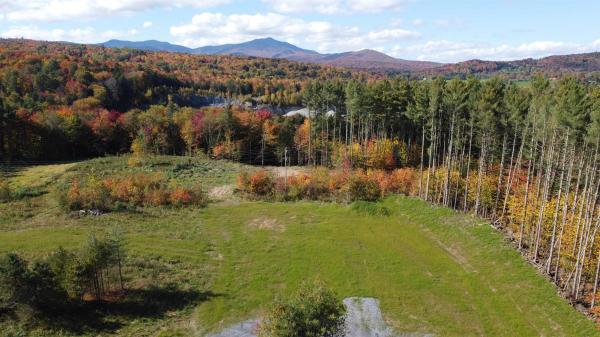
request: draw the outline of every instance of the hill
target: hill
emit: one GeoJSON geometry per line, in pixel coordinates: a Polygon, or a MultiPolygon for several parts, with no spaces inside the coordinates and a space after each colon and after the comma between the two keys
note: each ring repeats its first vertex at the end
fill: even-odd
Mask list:
{"type": "Polygon", "coordinates": [[[549,76],[559,76],[565,73],[591,73],[600,71],[600,52],[566,55],[557,55],[536,59],[527,59],[511,61],[493,61],[471,60],[454,64],[448,64],[428,69],[424,72],[432,75],[455,76],[474,75],[497,75],[501,74],[513,77],[517,76],[526,77],[539,73],[543,73],[549,76]]]}
{"type": "Polygon", "coordinates": [[[131,41],[117,40],[113,39],[100,44],[102,46],[109,48],[127,48],[143,50],[152,51],[164,51],[168,52],[191,53],[193,49],[182,46],[160,41],[154,40],[141,41],[137,42],[131,41]]]}
{"type": "MultiPolygon", "coordinates": [[[[130,301],[105,305],[97,311],[92,324],[72,316],[73,326],[60,324],[70,317],[57,317],[45,324],[56,325],[56,330],[37,330],[38,335],[87,336],[106,335],[133,336],[152,335],[160,329],[160,336],[196,336],[257,316],[277,296],[292,293],[302,280],[318,277],[332,287],[341,297],[364,296],[379,298],[385,319],[401,334],[452,336],[599,336],[593,324],[557,295],[554,287],[505,242],[501,234],[479,219],[407,197],[391,197],[378,203],[392,212],[390,216],[370,215],[345,205],[319,202],[272,203],[239,200],[233,197],[224,202],[214,202],[206,208],[183,208],[151,207],[84,217],[65,214],[57,207],[53,190],[64,182],[93,173],[102,177],[119,176],[140,172],[161,172],[173,182],[196,181],[208,187],[233,184],[240,167],[231,163],[204,159],[166,156],[150,158],[141,167],[130,167],[126,155],[76,163],[19,168],[11,173],[10,184],[16,188],[36,189],[41,192],[9,203],[0,203],[0,253],[15,251],[31,258],[45,255],[61,246],[74,249],[92,233],[102,231],[110,224],[120,227],[125,234],[127,255],[123,267],[130,296],[151,293],[152,302],[146,304],[130,301]]],[[[0,322],[6,332],[14,331],[17,320],[0,322]]]]}
{"type": "Polygon", "coordinates": [[[262,57],[269,58],[283,58],[293,60],[305,60],[320,56],[317,52],[303,49],[286,42],[282,42],[271,38],[266,38],[264,39],[258,39],[251,41],[238,44],[230,44],[215,46],[211,46],[201,47],[193,50],[194,53],[199,54],[216,54],[223,55],[246,56],[262,57]]]}
{"type": "Polygon", "coordinates": [[[191,53],[196,54],[241,56],[284,59],[301,62],[316,63],[341,67],[370,70],[385,70],[410,72],[428,69],[441,65],[437,63],[397,59],[383,53],[372,50],[365,50],[332,54],[322,54],[315,51],[300,48],[289,43],[276,40],[272,38],[263,38],[237,44],[229,44],[203,47],[192,49],[167,43],[155,41],[134,42],[130,41],[109,41],[102,44],[107,47],[139,49],[191,53]]]}
{"type": "Polygon", "coordinates": [[[102,44],[107,47],[141,49],[145,50],[214,55],[226,55],[284,59],[301,62],[312,63],[363,70],[393,72],[399,72],[416,76],[443,76],[448,77],[473,75],[480,77],[488,77],[498,75],[515,79],[526,79],[538,73],[543,73],[552,76],[559,76],[565,73],[589,73],[600,72],[600,52],[580,54],[550,56],[538,59],[528,59],[509,61],[496,61],[470,60],[462,62],[444,64],[432,62],[399,59],[374,50],[364,50],[330,54],[324,54],[298,47],[289,43],[280,41],[270,38],[264,38],[241,43],[202,47],[194,49],[157,41],[149,41],[137,42],[112,40],[102,44]]]}
{"type": "Polygon", "coordinates": [[[377,70],[384,69],[411,72],[434,68],[440,65],[440,64],[432,62],[413,61],[398,59],[374,50],[365,49],[360,51],[326,55],[316,60],[317,63],[327,64],[336,66],[360,69],[377,70]]]}

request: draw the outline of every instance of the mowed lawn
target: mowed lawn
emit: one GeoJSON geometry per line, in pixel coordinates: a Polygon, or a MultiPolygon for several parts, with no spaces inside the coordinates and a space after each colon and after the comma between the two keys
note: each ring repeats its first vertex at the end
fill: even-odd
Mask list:
{"type": "Polygon", "coordinates": [[[342,297],[362,296],[379,298],[386,320],[400,333],[431,333],[441,336],[600,336],[592,322],[576,311],[556,294],[556,289],[521,258],[519,254],[504,241],[503,236],[481,220],[407,197],[392,197],[380,202],[393,213],[389,216],[371,215],[355,211],[350,206],[313,202],[279,203],[233,201],[210,204],[206,209],[179,209],[157,208],[133,212],[113,213],[98,217],[75,218],[49,211],[46,225],[35,215],[17,220],[0,231],[0,252],[17,251],[30,257],[42,255],[59,247],[78,247],[89,233],[117,225],[127,233],[128,277],[132,284],[175,283],[213,295],[186,308],[177,309],[159,318],[131,320],[112,335],[166,335],[175,330],[179,335],[202,335],[246,319],[258,317],[274,298],[293,292],[304,279],[321,278],[342,297]]]}

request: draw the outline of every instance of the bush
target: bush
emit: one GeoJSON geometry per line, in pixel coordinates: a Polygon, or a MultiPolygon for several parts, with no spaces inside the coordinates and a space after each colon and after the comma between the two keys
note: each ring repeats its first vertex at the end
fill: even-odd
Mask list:
{"type": "Polygon", "coordinates": [[[414,170],[409,168],[399,169],[391,172],[380,170],[372,170],[367,172],[343,170],[330,170],[323,168],[319,168],[288,177],[286,182],[284,177],[274,179],[268,171],[258,171],[251,174],[244,172],[238,176],[238,186],[240,190],[256,198],[264,198],[268,199],[274,197],[279,200],[321,200],[354,201],[359,200],[374,201],[383,196],[396,193],[410,195],[415,185],[414,181],[417,177],[414,170]]]}
{"type": "Polygon", "coordinates": [[[362,200],[367,201],[375,201],[379,199],[381,195],[381,190],[379,185],[374,180],[370,179],[365,175],[361,173],[355,175],[350,179],[348,189],[350,201],[362,200]]]}
{"type": "Polygon", "coordinates": [[[191,188],[186,188],[179,186],[170,186],[164,176],[160,174],[137,173],[133,175],[117,178],[110,178],[102,180],[91,178],[82,181],[74,180],[71,184],[59,191],[60,204],[67,210],[96,209],[105,211],[116,210],[129,207],[148,206],[160,206],[169,205],[177,207],[191,205],[204,206],[208,200],[199,185],[191,188]]]}
{"type": "Polygon", "coordinates": [[[170,202],[172,206],[180,207],[194,205],[204,206],[208,201],[205,194],[199,186],[195,186],[190,189],[186,189],[181,187],[175,188],[170,194],[170,202]]]}
{"type": "Polygon", "coordinates": [[[358,213],[370,215],[391,216],[392,212],[388,207],[384,206],[379,203],[363,201],[357,201],[352,203],[350,207],[354,211],[358,213]]]}
{"type": "Polygon", "coordinates": [[[392,193],[398,193],[406,195],[411,195],[416,181],[418,186],[418,175],[415,175],[415,170],[411,168],[403,168],[401,169],[396,169],[389,175],[388,179],[387,192],[392,193]]]}
{"type": "Polygon", "coordinates": [[[304,199],[314,200],[323,199],[324,196],[328,196],[330,193],[329,186],[329,182],[330,176],[327,168],[319,168],[311,171],[307,177],[309,178],[305,180],[303,195],[304,199]]]}
{"type": "Polygon", "coordinates": [[[64,303],[66,298],[66,294],[59,285],[57,278],[54,272],[46,262],[42,261],[38,261],[34,262],[31,268],[26,261],[16,254],[9,253],[0,260],[0,308],[11,308],[17,305],[24,305],[36,309],[52,309],[64,303]]]}
{"type": "Polygon", "coordinates": [[[21,200],[21,199],[37,197],[45,194],[46,193],[42,188],[38,187],[20,187],[11,192],[11,198],[14,200],[21,200]]]}
{"type": "Polygon", "coordinates": [[[9,253],[0,258],[0,312],[21,308],[33,309],[42,313],[56,314],[58,309],[65,309],[68,305],[77,304],[85,295],[94,296],[96,300],[116,289],[124,290],[121,265],[124,254],[124,242],[119,232],[114,232],[99,239],[92,235],[85,246],[80,250],[71,252],[60,248],[47,258],[35,260],[30,263],[14,253],[9,253]]]}
{"type": "Polygon", "coordinates": [[[343,336],[344,332],[345,314],[345,308],[342,301],[338,298],[334,292],[324,286],[321,282],[316,281],[314,282],[305,282],[294,296],[286,301],[277,301],[269,311],[265,318],[259,327],[258,337],[332,337],[343,336]]]}
{"type": "Polygon", "coordinates": [[[238,180],[238,188],[242,191],[252,196],[257,197],[268,197],[273,195],[275,191],[275,180],[271,173],[265,170],[259,170],[251,173],[243,172],[239,175],[238,180]]]}
{"type": "Polygon", "coordinates": [[[110,210],[112,207],[110,189],[102,182],[94,178],[90,178],[82,183],[78,180],[73,181],[66,191],[66,196],[61,199],[61,204],[66,208],[70,210],[92,209],[96,209],[104,211],[110,210]]]}

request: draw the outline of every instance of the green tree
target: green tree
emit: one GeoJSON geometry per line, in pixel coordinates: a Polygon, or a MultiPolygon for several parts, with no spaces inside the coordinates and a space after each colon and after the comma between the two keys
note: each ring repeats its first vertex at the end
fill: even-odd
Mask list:
{"type": "Polygon", "coordinates": [[[337,297],[335,293],[326,287],[322,282],[316,281],[312,282],[304,282],[293,297],[284,301],[278,300],[269,311],[266,317],[259,327],[259,337],[332,337],[343,336],[344,331],[345,315],[345,308],[341,300],[337,297]]]}

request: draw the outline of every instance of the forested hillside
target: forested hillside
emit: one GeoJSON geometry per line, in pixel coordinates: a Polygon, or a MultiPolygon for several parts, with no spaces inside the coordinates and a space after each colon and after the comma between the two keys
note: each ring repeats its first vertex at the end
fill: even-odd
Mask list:
{"type": "Polygon", "coordinates": [[[333,68],[272,59],[240,58],[225,56],[198,56],[168,53],[154,53],[136,50],[124,50],[71,44],[38,42],[27,40],[0,40],[0,106],[2,113],[0,140],[0,157],[19,159],[61,159],[86,157],[127,150],[130,145],[120,128],[124,113],[133,109],[146,109],[152,105],[172,102],[180,106],[201,107],[210,103],[265,104],[276,106],[300,105],[300,92],[308,79],[348,78],[352,76],[367,76],[333,68]]]}
{"type": "Polygon", "coordinates": [[[441,65],[437,67],[429,69],[421,73],[422,75],[435,76],[444,76],[449,77],[456,76],[465,77],[470,75],[479,77],[500,76],[504,78],[526,80],[540,73],[550,77],[560,77],[570,74],[588,78],[588,80],[598,82],[600,75],[600,53],[590,53],[566,55],[557,55],[536,59],[528,59],[508,61],[494,61],[472,60],[451,64],[441,65]]]}

